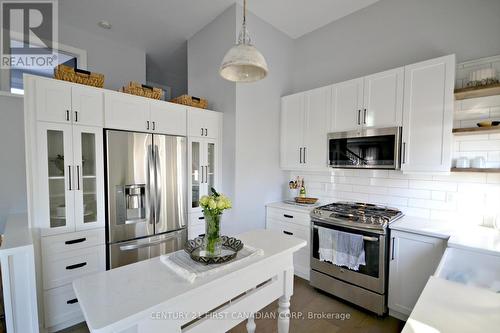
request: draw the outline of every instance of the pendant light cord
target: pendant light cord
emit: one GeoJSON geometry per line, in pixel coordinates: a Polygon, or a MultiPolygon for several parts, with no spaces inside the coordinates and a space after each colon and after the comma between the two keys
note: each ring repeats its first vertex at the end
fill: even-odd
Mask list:
{"type": "Polygon", "coordinates": [[[246,0],[244,0],[243,13],[243,30],[242,28],[243,34],[243,41],[247,42],[246,41],[246,0]]]}

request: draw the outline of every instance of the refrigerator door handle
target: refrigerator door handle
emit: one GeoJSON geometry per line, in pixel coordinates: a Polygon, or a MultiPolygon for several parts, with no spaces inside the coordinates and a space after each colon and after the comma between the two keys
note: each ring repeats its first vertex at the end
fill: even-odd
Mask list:
{"type": "Polygon", "coordinates": [[[161,239],[149,242],[139,243],[124,245],[120,246],[120,250],[123,251],[133,250],[157,245],[164,243],[178,237],[182,234],[183,230],[179,230],[171,233],[161,238],[161,239]]]}
{"type": "Polygon", "coordinates": [[[153,176],[155,175],[154,164],[154,158],[153,145],[151,144],[152,145],[148,145],[148,149],[147,156],[148,160],[147,175],[147,185],[148,189],[147,190],[149,193],[149,205],[150,211],[149,222],[150,224],[154,224],[155,214],[155,203],[153,193],[154,186],[153,182],[151,178],[152,174],[153,176]]]}
{"type": "Polygon", "coordinates": [[[159,223],[160,213],[161,212],[162,188],[161,183],[162,185],[161,179],[162,181],[161,168],[159,154],[159,149],[157,145],[155,145],[154,148],[154,158],[155,178],[156,190],[155,213],[155,223],[159,223]]]}

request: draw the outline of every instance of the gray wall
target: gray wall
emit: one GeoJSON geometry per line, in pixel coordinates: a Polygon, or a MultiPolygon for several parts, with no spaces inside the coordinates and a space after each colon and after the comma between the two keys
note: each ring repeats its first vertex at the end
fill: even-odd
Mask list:
{"type": "MultiPolygon", "coordinates": [[[[224,80],[217,74],[220,63],[226,51],[234,44],[236,24],[236,13],[233,5],[188,40],[188,94],[208,98],[209,102],[209,108],[224,113],[223,130],[223,143],[221,152],[223,157],[221,168],[222,176],[222,186],[220,190],[234,199],[235,157],[235,125],[236,103],[236,85],[224,80]]],[[[231,221],[232,210],[224,216],[224,221],[231,221]]],[[[223,222],[223,229],[229,223],[223,222]]]]}
{"type": "Polygon", "coordinates": [[[0,163],[1,167],[0,182],[0,224],[2,224],[8,214],[11,213],[25,212],[27,210],[25,164],[23,105],[23,98],[18,97],[0,96],[0,163]]]}
{"type": "MultiPolygon", "coordinates": [[[[237,217],[230,229],[235,233],[258,228],[265,228],[265,204],[281,200],[284,183],[284,175],[279,166],[280,150],[280,119],[281,97],[287,90],[291,80],[290,70],[291,56],[293,52],[293,40],[286,35],[251,13],[247,13],[247,20],[250,35],[256,46],[265,56],[270,70],[268,76],[263,80],[249,84],[236,84],[236,134],[235,213],[237,217]]],[[[237,5],[237,22],[242,22],[241,6],[237,5]]],[[[237,30],[241,28],[238,23],[237,30]]]]}
{"type": "Polygon", "coordinates": [[[60,23],[59,28],[59,41],[64,44],[78,48],[83,49],[87,51],[87,64],[88,70],[105,74],[105,88],[116,90],[131,81],[136,81],[142,83],[146,83],[146,58],[145,51],[122,44],[101,36],[92,34],[78,28],[60,23]]]}
{"type": "Polygon", "coordinates": [[[458,62],[500,54],[500,0],[383,0],[308,34],[296,40],[295,45],[293,73],[293,89],[289,92],[297,92],[338,82],[448,54],[456,53],[458,62]]]}
{"type": "Polygon", "coordinates": [[[188,89],[187,68],[188,54],[187,50],[188,46],[186,41],[181,47],[173,52],[170,56],[171,62],[163,66],[152,58],[146,54],[146,73],[147,81],[154,82],[170,87],[171,91],[171,97],[173,98],[187,93],[188,89]]]}
{"type": "Polygon", "coordinates": [[[189,94],[208,97],[212,108],[224,113],[222,177],[222,191],[233,199],[234,206],[225,216],[222,228],[225,233],[233,234],[252,229],[265,227],[265,203],[280,200],[284,176],[279,167],[279,122],[280,100],[291,81],[290,66],[293,40],[267,23],[250,13],[247,18],[250,33],[258,48],[265,56],[271,70],[267,79],[251,84],[235,84],[224,80],[219,76],[218,69],[225,53],[234,45],[240,29],[241,19],[241,6],[233,5],[188,41],[188,86],[189,94]]]}

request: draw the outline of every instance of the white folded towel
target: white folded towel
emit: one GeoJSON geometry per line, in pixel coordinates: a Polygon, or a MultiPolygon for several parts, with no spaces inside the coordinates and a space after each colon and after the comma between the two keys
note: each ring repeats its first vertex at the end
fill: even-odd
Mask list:
{"type": "Polygon", "coordinates": [[[347,233],[328,228],[318,227],[319,249],[319,256],[320,261],[327,261],[339,266],[344,266],[356,271],[359,270],[359,265],[366,265],[365,258],[364,243],[362,235],[347,233]]]}
{"type": "Polygon", "coordinates": [[[325,261],[334,262],[334,249],[335,247],[334,242],[336,241],[336,237],[335,230],[327,228],[319,227],[318,226],[319,247],[319,251],[320,261],[325,261]]]}
{"type": "Polygon", "coordinates": [[[363,236],[358,234],[354,234],[338,231],[337,232],[337,242],[335,251],[336,253],[335,260],[333,263],[339,266],[345,266],[352,270],[358,271],[360,265],[366,265],[365,256],[363,236]]]}

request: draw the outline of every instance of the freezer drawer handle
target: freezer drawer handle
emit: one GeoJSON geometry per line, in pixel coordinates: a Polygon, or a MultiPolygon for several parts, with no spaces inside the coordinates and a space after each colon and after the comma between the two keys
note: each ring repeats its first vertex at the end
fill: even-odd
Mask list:
{"type": "Polygon", "coordinates": [[[180,232],[175,232],[170,235],[167,238],[152,242],[140,244],[135,244],[119,246],[121,251],[135,250],[141,248],[148,247],[164,243],[171,240],[179,235],[182,231],[178,231],[180,232]]]}
{"type": "Polygon", "coordinates": [[[86,241],[86,240],[85,236],[84,238],[80,238],[71,240],[65,241],[65,244],[68,245],[79,243],[86,241]]]}
{"type": "Polygon", "coordinates": [[[75,298],[70,300],[69,300],[65,303],[69,304],[73,304],[78,302],[77,298],[75,298]]]}
{"type": "Polygon", "coordinates": [[[288,231],[285,231],[284,229],[283,233],[287,235],[293,235],[293,233],[288,231]]]}
{"type": "Polygon", "coordinates": [[[67,270],[71,270],[83,267],[87,265],[87,262],[83,262],[83,263],[76,264],[67,266],[66,267],[67,270]]]}
{"type": "Polygon", "coordinates": [[[283,215],[285,218],[289,218],[292,219],[294,217],[292,215],[285,214],[283,215]]]}

